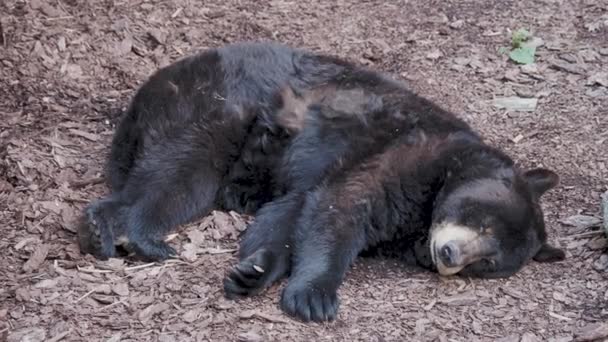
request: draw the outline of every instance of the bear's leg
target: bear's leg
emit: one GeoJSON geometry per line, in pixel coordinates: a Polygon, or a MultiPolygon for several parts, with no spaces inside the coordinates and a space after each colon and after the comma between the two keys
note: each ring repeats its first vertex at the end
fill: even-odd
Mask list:
{"type": "Polygon", "coordinates": [[[281,279],[289,270],[292,245],[292,237],[294,230],[294,224],[300,212],[303,201],[303,193],[291,192],[263,206],[258,212],[253,223],[248,227],[240,243],[239,257],[240,261],[229,273],[224,281],[224,287],[225,295],[229,298],[234,298],[255,295],[276,281],[281,279]]]}
{"type": "Polygon", "coordinates": [[[122,190],[126,183],[130,172],[134,165],[137,155],[137,151],[141,133],[136,123],[136,113],[130,108],[118,126],[113,137],[106,169],[106,181],[112,191],[115,192],[122,190]]]}
{"type": "MultiPolygon", "coordinates": [[[[366,228],[369,223],[369,209],[364,199],[349,198],[345,192],[321,188],[308,194],[304,208],[296,229],[292,271],[288,284],[282,293],[281,306],[284,311],[305,321],[330,321],[336,318],[339,304],[337,291],[347,270],[357,256],[366,246],[366,228]]],[[[358,196],[363,194],[354,193],[358,196]]]]}
{"type": "Polygon", "coordinates": [[[176,252],[164,240],[171,229],[205,215],[212,209],[220,182],[220,173],[207,162],[213,157],[205,151],[183,150],[184,142],[165,140],[162,144],[148,147],[145,155],[132,170],[122,190],[105,199],[93,204],[87,208],[80,232],[81,247],[92,249],[91,254],[96,255],[103,259],[115,255],[114,246],[119,244],[143,259],[153,261],[165,259],[176,252]]]}

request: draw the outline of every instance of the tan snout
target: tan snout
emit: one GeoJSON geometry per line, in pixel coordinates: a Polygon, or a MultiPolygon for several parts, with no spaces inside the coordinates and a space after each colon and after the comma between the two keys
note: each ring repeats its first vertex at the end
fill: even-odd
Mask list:
{"type": "Polygon", "coordinates": [[[494,251],[489,237],[483,235],[476,229],[451,223],[447,223],[436,226],[431,232],[431,241],[430,245],[432,260],[440,274],[446,276],[455,274],[459,272],[468,265],[492,254],[494,251]]]}

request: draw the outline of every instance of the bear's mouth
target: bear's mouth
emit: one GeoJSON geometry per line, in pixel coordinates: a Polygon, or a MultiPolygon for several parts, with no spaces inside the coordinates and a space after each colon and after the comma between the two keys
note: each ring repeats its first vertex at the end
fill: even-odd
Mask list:
{"type": "Polygon", "coordinates": [[[445,222],[440,224],[435,225],[431,230],[429,247],[432,261],[440,275],[447,276],[456,274],[469,265],[473,263],[496,253],[495,247],[490,238],[480,233],[477,229],[449,222],[445,222]]]}

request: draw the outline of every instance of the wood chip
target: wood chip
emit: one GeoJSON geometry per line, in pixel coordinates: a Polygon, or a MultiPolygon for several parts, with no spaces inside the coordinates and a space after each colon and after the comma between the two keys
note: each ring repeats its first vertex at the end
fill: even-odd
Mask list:
{"type": "Polygon", "coordinates": [[[129,288],[127,283],[119,283],[113,286],[112,287],[112,291],[116,294],[120,296],[128,296],[129,294],[129,288]]]}
{"type": "Polygon", "coordinates": [[[608,72],[596,72],[598,73],[594,73],[588,78],[587,82],[587,85],[600,85],[608,88],[608,72]]]}
{"type": "Polygon", "coordinates": [[[524,136],[521,134],[518,135],[510,139],[513,143],[517,144],[518,143],[524,139],[524,136]]]}
{"type": "Polygon", "coordinates": [[[426,58],[433,61],[438,59],[443,55],[441,51],[439,50],[435,50],[433,51],[432,51],[426,55],[426,58]]]}
{"type": "Polygon", "coordinates": [[[238,334],[238,341],[243,342],[256,342],[263,341],[263,337],[257,333],[252,331],[249,332],[238,334]]]}
{"type": "Polygon", "coordinates": [[[34,285],[34,288],[44,288],[46,289],[56,287],[58,283],[58,280],[56,279],[46,279],[39,282],[34,285]]]}
{"type": "Polygon", "coordinates": [[[580,329],[575,335],[576,336],[575,341],[578,342],[589,341],[593,341],[601,339],[608,337],[608,323],[604,322],[599,322],[601,323],[596,323],[587,325],[580,329]]]}
{"type": "Polygon", "coordinates": [[[114,53],[118,56],[123,56],[131,52],[133,47],[133,41],[131,37],[127,37],[124,39],[116,45],[114,49],[114,53]]]}
{"type": "Polygon", "coordinates": [[[193,229],[187,233],[188,239],[189,237],[190,242],[196,246],[201,246],[205,241],[205,235],[202,231],[197,229],[193,229]]]}
{"type": "Polygon", "coordinates": [[[57,342],[63,339],[69,335],[72,331],[71,329],[66,331],[65,331],[58,334],[46,341],[49,342],[57,342]]]}
{"type": "Polygon", "coordinates": [[[600,237],[602,238],[597,238],[589,241],[587,244],[588,247],[592,250],[602,250],[608,247],[608,240],[604,237],[600,237]]]}
{"type": "Polygon", "coordinates": [[[166,303],[160,303],[156,304],[153,304],[149,306],[143,310],[138,314],[138,318],[141,322],[145,322],[149,320],[155,315],[165,311],[169,309],[170,305],[166,303]]]}
{"type": "Polygon", "coordinates": [[[525,332],[521,338],[520,342],[540,342],[540,339],[534,334],[530,332],[525,332]]]}
{"type": "Polygon", "coordinates": [[[49,245],[45,244],[41,244],[38,248],[36,248],[28,260],[23,266],[23,270],[28,273],[36,270],[42,265],[46,258],[50,249],[49,245]]]}
{"type": "Polygon", "coordinates": [[[593,227],[597,226],[602,222],[599,218],[592,216],[587,215],[583,215],[577,214],[579,215],[574,215],[559,221],[562,224],[578,228],[578,229],[583,230],[593,227]]]}
{"type": "Polygon", "coordinates": [[[436,305],[437,301],[436,299],[433,299],[430,303],[423,307],[423,308],[425,311],[429,311],[436,305]]]}
{"type": "Polygon", "coordinates": [[[538,98],[525,98],[513,96],[514,97],[508,97],[496,98],[492,100],[492,104],[496,107],[501,109],[505,109],[515,111],[531,112],[535,111],[538,103],[538,98]]]}
{"type": "Polygon", "coordinates": [[[464,294],[460,294],[448,297],[443,298],[438,301],[440,303],[445,304],[449,306],[463,306],[472,304],[478,301],[478,297],[471,293],[462,293],[464,294]]]}
{"type": "Polygon", "coordinates": [[[570,63],[562,62],[555,60],[550,64],[550,67],[556,70],[567,72],[573,74],[580,75],[584,75],[585,73],[585,69],[580,66],[579,65],[570,63]]]}
{"type": "Polygon", "coordinates": [[[290,320],[282,317],[283,316],[269,314],[256,310],[247,310],[240,313],[239,312],[239,317],[243,319],[249,319],[257,317],[258,318],[274,323],[280,323],[291,324],[294,322],[290,320]]]}
{"type": "Polygon", "coordinates": [[[520,340],[520,336],[516,334],[511,334],[513,335],[509,335],[496,340],[494,341],[499,342],[519,342],[520,340]]]}
{"type": "Polygon", "coordinates": [[[77,129],[69,129],[69,132],[77,136],[79,136],[91,141],[97,141],[100,139],[99,135],[92,133],[87,132],[77,129]]]}
{"type": "Polygon", "coordinates": [[[7,337],[6,342],[41,342],[45,340],[47,334],[45,330],[39,327],[27,327],[12,331],[7,337]]]}

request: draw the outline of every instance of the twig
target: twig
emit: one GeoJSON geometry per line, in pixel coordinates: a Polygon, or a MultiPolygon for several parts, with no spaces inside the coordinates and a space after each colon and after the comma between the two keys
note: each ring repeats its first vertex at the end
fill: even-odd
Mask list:
{"type": "Polygon", "coordinates": [[[82,268],[78,266],[77,267],[78,271],[85,273],[92,273],[90,274],[97,273],[111,273],[115,271],[108,270],[90,269],[86,268],[82,268]]]}
{"type": "Polygon", "coordinates": [[[75,17],[71,16],[60,16],[62,17],[59,17],[43,18],[48,21],[63,20],[72,19],[75,17]]]}
{"type": "Polygon", "coordinates": [[[237,251],[237,249],[230,249],[212,248],[204,248],[206,249],[202,249],[199,253],[196,254],[209,254],[213,255],[220,254],[231,253],[237,251]]]}
{"type": "Polygon", "coordinates": [[[596,230],[598,231],[593,231],[582,233],[570,235],[563,239],[575,239],[591,237],[604,233],[600,230],[596,230]]]}
{"type": "Polygon", "coordinates": [[[183,7],[179,7],[171,16],[172,19],[176,18],[183,10],[183,7]]]}
{"type": "Polygon", "coordinates": [[[93,289],[89,291],[79,298],[74,302],[75,304],[79,302],[89,296],[96,291],[94,290],[96,289],[93,289]]]}
{"type": "Polygon", "coordinates": [[[124,270],[127,271],[132,271],[141,269],[150,267],[155,265],[157,263],[149,263],[147,264],[139,265],[125,268],[124,270]]]}
{"type": "Polygon", "coordinates": [[[32,227],[32,229],[36,229],[37,230],[41,233],[43,232],[38,228],[42,225],[42,223],[51,215],[49,214],[48,214],[44,217],[32,227]]]}
{"type": "Polygon", "coordinates": [[[119,304],[124,304],[124,299],[105,306],[97,310],[97,312],[100,312],[115,306],[119,304]]]}
{"type": "Polygon", "coordinates": [[[77,189],[84,187],[88,185],[94,185],[99,184],[104,182],[104,177],[95,177],[93,178],[84,180],[76,181],[70,183],[70,187],[77,189]]]}
{"type": "Polygon", "coordinates": [[[571,321],[572,319],[568,317],[560,315],[556,313],[550,312],[550,310],[548,314],[552,317],[562,320],[567,321],[571,321]]]}

